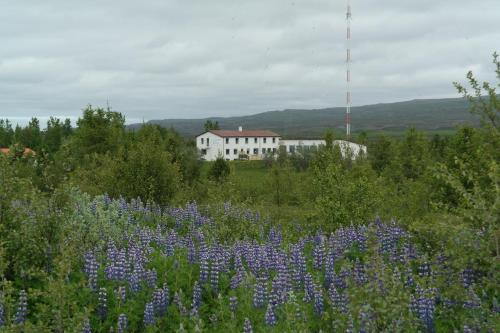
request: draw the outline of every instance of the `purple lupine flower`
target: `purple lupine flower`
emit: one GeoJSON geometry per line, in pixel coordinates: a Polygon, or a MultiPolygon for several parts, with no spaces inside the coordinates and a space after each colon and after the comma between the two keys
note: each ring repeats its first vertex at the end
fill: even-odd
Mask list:
{"type": "Polygon", "coordinates": [[[361,310],[359,314],[359,319],[360,325],[359,332],[361,333],[372,332],[373,330],[370,323],[371,323],[371,318],[370,318],[368,313],[363,310],[361,310]]]}
{"type": "Polygon", "coordinates": [[[5,312],[3,300],[2,294],[0,291],[0,330],[5,324],[5,312]]]}
{"type": "Polygon", "coordinates": [[[273,308],[277,306],[279,304],[281,304],[281,289],[280,285],[279,280],[276,276],[272,282],[271,292],[270,293],[268,298],[268,302],[273,308]]]}
{"type": "Polygon", "coordinates": [[[334,274],[333,282],[336,288],[341,289],[346,289],[347,287],[347,279],[349,276],[349,272],[344,266],[339,273],[340,274],[334,274]]]}
{"type": "Polygon", "coordinates": [[[432,289],[427,290],[423,290],[418,284],[416,287],[416,297],[413,295],[411,295],[410,304],[410,308],[417,316],[422,322],[426,328],[428,332],[434,332],[434,318],[435,302],[434,293],[432,289]]]}
{"type": "Polygon", "coordinates": [[[255,285],[254,289],[253,300],[253,305],[258,308],[260,308],[264,306],[266,295],[264,282],[258,279],[258,280],[255,285]]]}
{"type": "Polygon", "coordinates": [[[173,301],[174,303],[178,308],[181,315],[185,315],[187,314],[187,310],[182,302],[180,294],[182,291],[181,289],[180,292],[176,291],[174,295],[174,299],[173,301]]]}
{"type": "Polygon", "coordinates": [[[128,323],[127,316],[123,313],[119,315],[118,320],[117,329],[117,333],[124,333],[127,331],[128,323]]]}
{"type": "Polygon", "coordinates": [[[237,270],[236,273],[231,280],[230,285],[231,289],[236,289],[241,283],[243,278],[243,274],[241,270],[237,270]]]}
{"type": "Polygon", "coordinates": [[[335,287],[333,283],[329,286],[328,294],[333,307],[339,311],[343,313],[347,313],[347,299],[346,295],[342,294],[339,293],[335,287]]]}
{"type": "Polygon", "coordinates": [[[233,312],[231,313],[235,313],[237,308],[238,302],[238,300],[236,296],[232,296],[229,298],[229,302],[230,310],[233,312]]]}
{"type": "Polygon", "coordinates": [[[274,247],[280,247],[282,239],[282,237],[281,232],[276,230],[275,228],[271,228],[269,232],[268,239],[274,247]]]}
{"type": "Polygon", "coordinates": [[[152,301],[154,308],[155,314],[160,317],[164,316],[167,310],[168,305],[168,301],[167,297],[163,288],[157,288],[153,293],[153,301],[152,301]]]}
{"type": "Polygon", "coordinates": [[[118,250],[117,249],[113,241],[109,241],[108,243],[107,254],[107,264],[104,270],[107,279],[112,280],[116,279],[115,268],[117,257],[118,250]]]}
{"type": "Polygon", "coordinates": [[[129,277],[129,286],[131,291],[134,292],[138,292],[140,289],[140,281],[139,274],[134,270],[135,271],[131,273],[129,277]]]}
{"type": "Polygon", "coordinates": [[[154,268],[150,270],[148,270],[146,271],[147,283],[150,288],[154,288],[156,286],[157,278],[157,273],[155,269],[154,268]]]}
{"type": "Polygon", "coordinates": [[[189,263],[192,264],[196,262],[196,249],[194,245],[194,243],[191,237],[189,237],[187,243],[187,258],[189,263]]]}
{"type": "Polygon", "coordinates": [[[250,321],[248,318],[245,318],[244,323],[243,329],[243,333],[253,333],[253,329],[250,321]]]}
{"type": "Polygon", "coordinates": [[[123,286],[119,286],[118,289],[115,290],[115,294],[118,299],[121,303],[124,303],[126,300],[126,288],[123,286]]]}
{"type": "Polygon", "coordinates": [[[324,247],[323,241],[320,239],[319,243],[314,246],[313,251],[313,267],[317,270],[321,270],[323,265],[324,255],[325,250],[324,247]]]}
{"type": "Polygon", "coordinates": [[[22,324],[26,321],[28,308],[27,310],[27,294],[25,290],[24,289],[20,291],[19,296],[18,303],[14,319],[14,323],[17,324],[22,324]]]}
{"type": "Polygon", "coordinates": [[[314,309],[317,314],[322,315],[322,314],[324,310],[324,306],[322,290],[319,286],[316,286],[314,289],[314,309]]]}
{"type": "Polygon", "coordinates": [[[104,287],[99,289],[98,298],[98,307],[97,309],[99,318],[102,320],[105,320],[107,315],[107,291],[104,287]]]}
{"type": "Polygon", "coordinates": [[[276,316],[275,315],[274,310],[271,304],[268,304],[267,310],[265,314],[265,321],[266,325],[271,326],[275,326],[277,322],[276,316]]]}
{"type": "Polygon", "coordinates": [[[419,266],[418,269],[418,273],[420,277],[431,276],[431,268],[429,263],[425,262],[419,266]]]}
{"type": "Polygon", "coordinates": [[[360,263],[359,259],[356,259],[356,262],[354,266],[354,273],[353,271],[354,278],[357,284],[362,284],[366,283],[368,279],[367,279],[365,271],[365,266],[361,263],[360,263]]]}
{"type": "Polygon", "coordinates": [[[304,278],[304,296],[303,301],[307,303],[308,302],[309,302],[313,299],[314,295],[314,285],[312,277],[310,273],[306,273],[305,277],[304,278]]]}
{"type": "Polygon", "coordinates": [[[466,268],[462,273],[462,280],[464,288],[468,289],[473,283],[474,281],[474,271],[470,268],[466,268]]]}
{"type": "Polygon", "coordinates": [[[98,277],[97,272],[98,274],[99,265],[94,255],[90,251],[85,254],[85,258],[84,271],[87,275],[88,276],[88,280],[89,288],[93,290],[97,290],[97,281],[98,277]]]}
{"type": "Polygon", "coordinates": [[[92,333],[92,332],[89,319],[87,318],[85,318],[82,328],[82,333],[92,333]]]}
{"type": "Polygon", "coordinates": [[[153,303],[149,302],[145,304],[144,316],[143,321],[145,326],[150,326],[154,324],[155,322],[154,312],[154,308],[153,303]]]}
{"type": "Polygon", "coordinates": [[[404,283],[405,287],[412,287],[416,284],[415,283],[413,276],[413,273],[410,267],[409,266],[405,274],[405,279],[404,283]]]}
{"type": "Polygon", "coordinates": [[[325,264],[325,271],[324,286],[328,288],[333,281],[333,280],[335,272],[335,262],[333,253],[329,253],[326,257],[325,264]]]}
{"type": "Polygon", "coordinates": [[[167,237],[166,241],[165,254],[168,257],[173,255],[174,254],[174,250],[177,243],[177,235],[175,231],[172,231],[167,237]]]}
{"type": "Polygon", "coordinates": [[[115,279],[120,280],[120,281],[125,279],[126,275],[126,268],[125,268],[127,264],[126,257],[126,253],[125,249],[123,249],[117,252],[116,261],[114,267],[114,271],[115,279]]]}
{"type": "Polygon", "coordinates": [[[196,281],[193,288],[192,305],[192,309],[194,309],[198,310],[199,307],[201,303],[201,297],[202,291],[200,285],[198,281],[196,281]]]}
{"type": "Polygon", "coordinates": [[[481,332],[480,328],[473,326],[472,327],[467,325],[464,325],[463,328],[463,333],[477,333],[481,332]]]}
{"type": "Polygon", "coordinates": [[[208,279],[208,274],[209,276],[208,269],[208,261],[204,254],[201,258],[200,263],[200,276],[199,281],[202,283],[206,282],[208,279]]]}
{"type": "Polygon", "coordinates": [[[211,286],[213,291],[217,292],[218,291],[219,277],[220,270],[220,266],[219,257],[214,257],[211,265],[210,280],[211,286]]]}

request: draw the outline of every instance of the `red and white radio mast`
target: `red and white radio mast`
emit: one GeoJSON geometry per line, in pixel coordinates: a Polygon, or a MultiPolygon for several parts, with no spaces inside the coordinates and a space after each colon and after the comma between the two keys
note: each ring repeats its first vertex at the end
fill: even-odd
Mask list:
{"type": "Polygon", "coordinates": [[[351,79],[350,67],[351,61],[350,45],[351,33],[350,29],[351,25],[351,11],[350,0],[347,0],[347,4],[346,23],[347,27],[346,44],[347,49],[346,60],[346,113],[345,117],[346,127],[346,135],[348,141],[351,135],[351,89],[350,85],[351,79]]]}

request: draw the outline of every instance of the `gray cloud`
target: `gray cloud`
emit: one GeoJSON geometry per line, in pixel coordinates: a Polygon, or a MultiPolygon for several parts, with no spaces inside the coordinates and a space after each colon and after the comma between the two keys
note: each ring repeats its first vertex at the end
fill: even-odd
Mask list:
{"type": "MultiPolygon", "coordinates": [[[[345,86],[345,1],[309,0],[240,1],[218,0],[211,1],[191,0],[103,1],[91,0],[74,2],[61,0],[29,1],[3,0],[0,16],[0,118],[8,117],[21,122],[32,116],[45,118],[51,115],[76,118],[87,104],[105,105],[108,99],[113,108],[125,114],[129,122],[145,119],[239,115],[286,108],[317,108],[343,105],[345,86]]],[[[352,87],[355,105],[419,98],[457,96],[452,81],[462,81],[467,70],[472,70],[482,79],[493,80],[491,53],[499,48],[500,34],[498,23],[500,4],[497,0],[486,0],[479,3],[464,0],[440,1],[352,0],[353,14],[352,30],[353,82],[352,87]]]]}

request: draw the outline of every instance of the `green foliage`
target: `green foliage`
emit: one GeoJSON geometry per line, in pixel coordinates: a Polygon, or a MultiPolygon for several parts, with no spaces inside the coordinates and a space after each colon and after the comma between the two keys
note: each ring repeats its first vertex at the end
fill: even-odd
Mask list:
{"type": "Polygon", "coordinates": [[[227,161],[225,161],[223,157],[218,157],[212,164],[211,166],[208,174],[210,179],[214,180],[218,183],[224,182],[227,179],[231,172],[229,164],[227,161]]]}
{"type": "Polygon", "coordinates": [[[0,119],[0,147],[8,147],[14,143],[13,141],[14,137],[14,131],[13,131],[11,122],[7,119],[0,119]]]}
{"type": "Polygon", "coordinates": [[[467,74],[467,78],[472,90],[472,94],[467,88],[456,82],[454,84],[457,89],[471,104],[471,112],[480,115],[483,126],[492,130],[497,133],[498,133],[500,126],[500,99],[496,92],[496,86],[500,87],[500,62],[498,53],[494,52],[493,55],[493,63],[495,66],[495,73],[499,83],[491,85],[491,84],[487,82],[480,83],[474,76],[471,70],[467,74]],[[484,97],[485,93],[487,97],[484,97]]]}
{"type": "Polygon", "coordinates": [[[368,146],[369,153],[368,158],[374,170],[379,174],[383,172],[387,166],[391,164],[395,156],[394,147],[393,149],[394,144],[393,140],[384,135],[380,135],[374,143],[368,146]]]}
{"type": "Polygon", "coordinates": [[[204,128],[206,132],[210,131],[211,130],[218,130],[220,129],[218,121],[213,122],[212,120],[207,120],[204,125],[204,128]]]}
{"type": "Polygon", "coordinates": [[[27,126],[23,128],[16,126],[14,137],[14,141],[19,144],[23,147],[27,147],[37,151],[41,147],[42,143],[42,135],[40,127],[39,120],[35,117],[33,117],[27,126]]]}
{"type": "Polygon", "coordinates": [[[83,112],[83,116],[77,120],[77,127],[72,138],[71,146],[72,152],[78,159],[82,159],[86,155],[94,153],[101,154],[108,152],[116,152],[119,148],[124,136],[124,125],[125,119],[120,113],[111,111],[110,109],[97,108],[93,108],[89,105],[83,112]]]}
{"type": "Polygon", "coordinates": [[[314,172],[315,173],[314,184],[316,190],[318,194],[316,198],[317,215],[321,222],[330,229],[343,225],[358,224],[365,223],[376,215],[379,201],[377,190],[378,185],[375,173],[370,167],[369,163],[363,158],[357,160],[343,159],[337,146],[332,150],[325,149],[320,151],[320,157],[315,161],[314,172]]]}

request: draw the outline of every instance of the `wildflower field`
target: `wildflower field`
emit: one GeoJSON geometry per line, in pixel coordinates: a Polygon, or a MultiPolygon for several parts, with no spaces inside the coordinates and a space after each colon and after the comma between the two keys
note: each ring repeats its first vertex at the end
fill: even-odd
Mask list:
{"type": "MultiPolygon", "coordinates": [[[[112,200],[106,195],[94,199],[76,192],[72,197],[73,210],[67,213],[68,223],[63,244],[73,247],[75,257],[60,265],[74,263],[74,267],[66,267],[63,285],[53,286],[63,299],[56,299],[53,293],[44,295],[34,290],[11,290],[0,299],[0,326],[7,331],[35,331],[40,311],[47,307],[47,297],[53,302],[64,302],[75,315],[69,329],[76,332],[297,332],[419,332],[451,331],[470,332],[494,332],[499,330],[499,306],[496,300],[498,271],[481,271],[459,266],[460,258],[452,258],[443,253],[430,253],[413,242],[412,234],[393,221],[381,221],[377,219],[365,225],[343,227],[327,232],[312,230],[300,225],[283,229],[257,212],[238,208],[228,203],[210,207],[199,207],[195,202],[179,208],[144,205],[140,200],[112,200]]],[[[482,237],[478,233],[478,247],[482,237]]]]}

